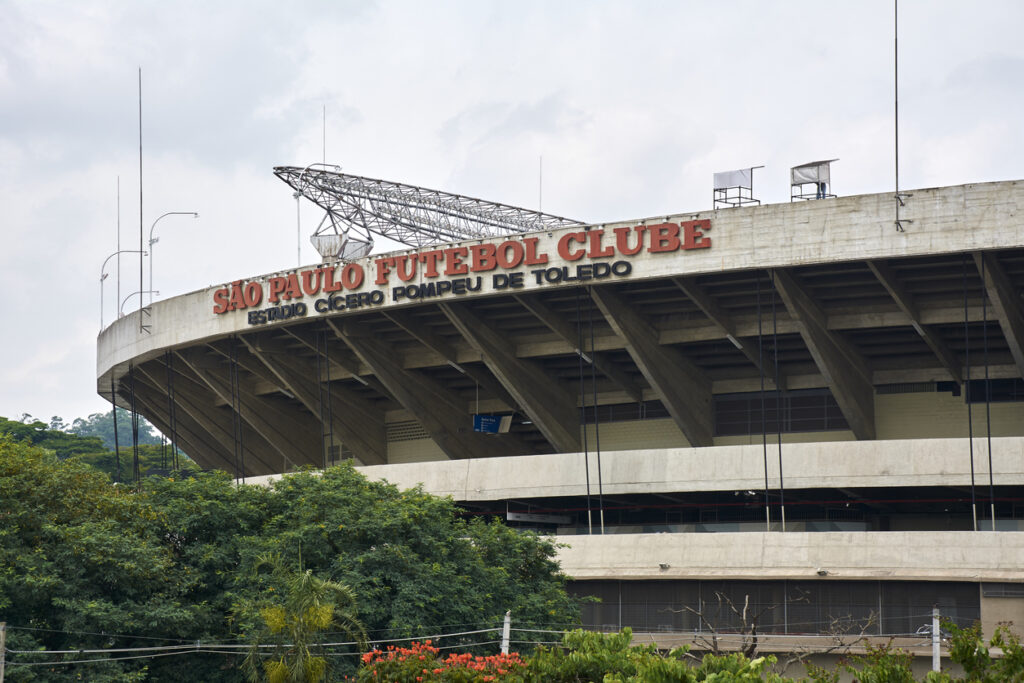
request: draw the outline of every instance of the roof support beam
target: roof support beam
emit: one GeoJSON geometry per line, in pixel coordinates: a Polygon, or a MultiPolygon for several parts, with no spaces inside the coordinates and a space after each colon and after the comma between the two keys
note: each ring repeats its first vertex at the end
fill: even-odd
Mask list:
{"type": "Polygon", "coordinates": [[[624,371],[615,364],[607,353],[593,350],[586,353],[580,348],[579,333],[574,331],[570,324],[541,301],[539,295],[515,295],[514,298],[527,309],[553,332],[575,348],[576,354],[583,354],[593,364],[596,369],[614,382],[636,402],[642,402],[642,388],[624,371]]]}
{"type": "Polygon", "coordinates": [[[1024,377],[1024,314],[1019,293],[1015,291],[1014,287],[994,254],[976,251],[973,256],[979,273],[983,273],[985,289],[998,317],[1001,328],[1021,377],[1024,377]]]}
{"type": "Polygon", "coordinates": [[[671,415],[691,446],[700,447],[713,445],[712,397],[710,380],[677,349],[658,345],[656,328],[608,287],[593,287],[592,296],[615,333],[621,338],[634,361],[671,415]]]}
{"type": "MultiPolygon", "coordinates": [[[[255,395],[243,382],[238,388],[239,416],[247,423],[284,457],[298,464],[322,465],[322,448],[320,426],[318,422],[305,412],[301,413],[268,397],[255,395]]],[[[216,394],[233,410],[231,382],[227,368],[198,349],[191,349],[176,352],[185,364],[216,394]]]]}
{"type": "Polygon", "coordinates": [[[861,439],[875,439],[874,403],[874,389],[866,362],[854,348],[838,334],[828,329],[826,315],[787,270],[775,270],[773,280],[781,298],[831,391],[856,438],[861,439]]]}
{"type": "MultiPolygon", "coordinates": [[[[176,421],[180,431],[184,425],[197,435],[205,434],[217,445],[220,456],[226,463],[223,467],[231,472],[235,469],[234,456],[234,430],[230,410],[216,405],[218,400],[215,394],[196,380],[182,373],[179,364],[175,364],[175,375],[176,421]]],[[[285,471],[285,467],[277,467],[274,463],[283,462],[280,457],[259,434],[243,422],[242,429],[243,451],[248,474],[259,474],[285,471]]],[[[161,385],[166,377],[166,365],[159,359],[137,367],[137,371],[147,384],[162,393],[161,385]]],[[[166,405],[166,394],[162,398],[166,405]]]]}
{"type": "Polygon", "coordinates": [[[898,306],[910,320],[911,324],[925,342],[931,349],[955,382],[962,383],[962,375],[960,365],[946,343],[941,338],[937,333],[923,324],[917,307],[914,302],[912,297],[901,284],[890,266],[882,261],[870,261],[866,264],[890,295],[898,306]]]}
{"type": "Polygon", "coordinates": [[[456,350],[424,326],[416,323],[414,316],[405,311],[385,311],[384,315],[431,350],[441,356],[448,363],[475,381],[496,398],[504,403],[513,411],[517,408],[516,400],[492,374],[484,369],[467,364],[459,364],[456,350]]]}
{"type": "Polygon", "coordinates": [[[335,332],[375,374],[376,378],[423,427],[440,449],[451,459],[462,459],[491,456],[519,455],[529,452],[530,448],[513,434],[487,435],[473,432],[466,402],[424,373],[403,368],[398,355],[387,343],[377,339],[357,324],[327,320],[328,324],[335,332]]]}
{"type": "Polygon", "coordinates": [[[531,419],[551,445],[559,452],[575,452],[581,450],[581,434],[576,400],[537,363],[516,357],[514,345],[476,316],[467,305],[458,303],[440,303],[439,307],[465,339],[480,353],[486,365],[513,397],[521,408],[531,419]]]}
{"type": "Polygon", "coordinates": [[[765,362],[763,358],[752,345],[740,340],[736,326],[729,315],[699,286],[694,277],[680,277],[671,278],[672,282],[717,326],[725,336],[758,370],[765,377],[778,386],[782,384],[775,376],[775,367],[765,362]]]}
{"type": "MultiPolygon", "coordinates": [[[[297,397],[312,415],[327,414],[327,406],[321,406],[323,377],[314,379],[317,371],[316,361],[308,362],[299,359],[280,343],[249,335],[241,337],[249,351],[239,353],[238,360],[247,370],[297,397]]],[[[343,387],[328,385],[331,404],[331,426],[339,439],[363,464],[372,465],[387,463],[387,449],[382,411],[377,410],[355,392],[343,387]]]]}
{"type": "MultiPolygon", "coordinates": [[[[360,371],[359,360],[353,356],[347,346],[336,350],[332,349],[330,353],[332,370],[332,377],[343,378],[350,377],[360,383],[373,389],[388,399],[394,400],[387,390],[376,378],[371,375],[364,376],[360,371]],[[337,373],[340,368],[341,373],[337,373]]],[[[282,331],[305,346],[314,353],[318,352],[315,342],[306,335],[300,333],[286,326],[282,331]]]]}
{"type": "MultiPolygon", "coordinates": [[[[178,445],[203,469],[215,468],[233,470],[233,461],[230,453],[225,452],[209,433],[194,431],[192,419],[186,413],[177,415],[176,436],[178,445]]],[[[166,396],[158,389],[149,384],[141,374],[137,373],[134,382],[134,390],[136,401],[149,421],[153,423],[161,432],[168,435],[171,433],[168,415],[166,396]]],[[[132,388],[132,380],[124,377],[122,394],[126,394],[132,388]]]]}

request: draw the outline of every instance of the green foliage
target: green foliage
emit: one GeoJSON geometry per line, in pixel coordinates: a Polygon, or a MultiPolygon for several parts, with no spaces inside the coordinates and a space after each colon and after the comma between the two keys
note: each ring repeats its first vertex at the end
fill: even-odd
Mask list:
{"type": "MultiPolygon", "coordinates": [[[[88,418],[76,418],[71,425],[65,425],[61,427],[51,427],[51,429],[59,429],[84,437],[95,437],[100,439],[106,448],[112,449],[115,443],[114,434],[113,413],[107,412],[89,414],[88,418]]],[[[117,408],[118,430],[118,441],[121,447],[131,447],[133,442],[131,430],[131,413],[123,408],[117,408]]],[[[160,445],[160,437],[151,424],[140,416],[138,440],[140,444],[160,445]]],[[[53,418],[61,422],[60,418],[53,418]]]]}
{"type": "Polygon", "coordinates": [[[579,620],[575,604],[564,592],[564,580],[554,560],[555,549],[551,541],[480,520],[464,521],[453,501],[424,493],[420,488],[402,491],[387,483],[368,481],[349,465],[330,468],[321,476],[304,472],[275,481],[262,535],[243,551],[247,563],[257,554],[278,553],[289,558],[301,555],[305,567],[346,584],[357,593],[368,630],[392,637],[414,636],[433,631],[440,625],[498,623],[509,608],[525,623],[562,624],[579,620]]]}
{"type": "MultiPolygon", "coordinates": [[[[27,417],[32,421],[28,422],[9,420],[0,416],[0,434],[10,435],[14,441],[30,443],[54,452],[58,458],[63,459],[77,455],[100,453],[107,451],[101,440],[94,437],[86,437],[68,433],[57,429],[51,429],[46,423],[27,417]]],[[[61,425],[60,418],[55,417],[51,423],[57,426],[61,425]]]]}
{"type": "Polygon", "coordinates": [[[966,676],[964,680],[973,683],[1024,683],[1024,651],[1019,638],[1003,623],[997,627],[989,645],[986,645],[982,636],[980,625],[976,623],[968,628],[961,628],[951,622],[945,621],[942,627],[950,632],[950,658],[964,669],[966,676]],[[989,648],[1000,648],[1002,657],[993,657],[989,648]]]}
{"type": "MultiPolygon", "coordinates": [[[[119,435],[122,445],[119,456],[112,448],[113,443],[112,432],[108,443],[99,432],[94,434],[87,429],[75,432],[76,426],[87,423],[81,419],[76,419],[70,428],[59,416],[54,416],[49,425],[24,414],[22,421],[15,421],[0,417],[0,434],[9,434],[15,441],[30,443],[53,452],[61,460],[73,457],[105,473],[114,481],[133,481],[133,455],[128,412],[118,409],[126,421],[119,435]]],[[[170,473],[170,446],[160,446],[160,438],[152,433],[149,423],[140,426],[139,470],[142,477],[150,476],[155,474],[166,475],[170,473]]],[[[179,461],[182,471],[191,472],[198,470],[197,466],[179,450],[179,461]]],[[[102,414],[93,414],[90,419],[102,417],[102,414]]]]}
{"type": "MultiPolygon", "coordinates": [[[[48,452],[0,435],[0,612],[12,628],[9,649],[62,649],[111,647],[111,637],[103,634],[163,634],[169,628],[190,624],[195,609],[181,600],[194,578],[177,570],[171,552],[154,532],[154,513],[141,498],[125,488],[112,488],[106,476],[73,459],[62,462],[48,452]]],[[[145,669],[145,665],[91,664],[86,666],[26,667],[17,665],[26,661],[53,661],[52,655],[21,657],[7,665],[10,681],[43,680],[50,681],[81,680],[81,674],[94,681],[127,681],[145,669]]],[[[119,646],[139,646],[153,642],[131,637],[116,640],[119,646]]]]}
{"type": "Polygon", "coordinates": [[[856,676],[856,680],[860,683],[915,683],[911,668],[911,662],[913,655],[898,649],[894,649],[887,645],[872,646],[868,645],[866,654],[854,658],[854,662],[844,665],[845,669],[856,676]]]}
{"type": "Polygon", "coordinates": [[[291,570],[278,554],[259,559],[254,568],[256,572],[265,567],[270,569],[268,585],[255,600],[246,600],[237,610],[243,622],[255,625],[247,634],[252,645],[243,665],[250,681],[255,682],[265,679],[271,683],[318,683],[324,679],[330,667],[328,660],[320,653],[323,633],[329,631],[357,643],[359,650],[365,649],[366,633],[357,617],[356,600],[353,591],[343,584],[314,576],[311,570],[291,570]],[[257,646],[269,643],[275,645],[275,649],[269,653],[257,646]]]}
{"type": "MultiPolygon", "coordinates": [[[[77,456],[63,460],[30,442],[41,431],[30,425],[29,431],[0,437],[0,612],[9,625],[9,649],[99,649],[202,642],[223,642],[280,624],[279,634],[293,627],[287,601],[276,603],[269,596],[291,594],[281,574],[254,571],[268,554],[299,559],[311,587],[321,581],[347,584],[355,595],[366,627],[383,637],[418,634],[454,624],[497,624],[509,608],[525,622],[564,624],[577,618],[576,605],[565,593],[551,543],[530,534],[520,534],[497,523],[463,520],[452,501],[369,481],[347,466],[284,477],[270,487],[236,485],[227,473],[199,473],[186,478],[151,477],[139,488],[111,485],[110,479],[77,456]],[[260,606],[246,614],[245,605],[260,606]]],[[[25,667],[29,661],[55,661],[62,656],[19,654],[9,658],[7,674],[10,681],[243,680],[240,655],[215,653],[47,667],[25,667]]],[[[336,630],[343,611],[353,606],[335,594],[330,620],[336,630]]],[[[320,625],[328,615],[318,608],[306,621],[320,625]]]]}

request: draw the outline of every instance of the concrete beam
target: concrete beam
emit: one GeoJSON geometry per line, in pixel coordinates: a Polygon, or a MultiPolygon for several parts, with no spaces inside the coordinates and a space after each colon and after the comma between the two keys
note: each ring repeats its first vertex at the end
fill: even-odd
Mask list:
{"type": "MultiPolygon", "coordinates": [[[[183,420],[179,415],[177,420],[176,439],[179,447],[195,462],[203,469],[217,468],[230,471],[234,469],[233,459],[230,453],[225,452],[209,433],[194,430],[194,422],[186,413],[183,420]]],[[[166,398],[158,388],[152,387],[137,371],[134,383],[136,402],[140,412],[165,435],[171,435],[166,398]]],[[[122,396],[126,397],[132,385],[132,381],[125,376],[122,380],[122,396]]],[[[269,474],[266,470],[257,474],[269,474]]]]}
{"type": "Polygon", "coordinates": [[[692,446],[710,446],[713,442],[712,396],[710,380],[677,349],[657,344],[657,331],[652,324],[640,315],[608,287],[594,287],[592,296],[616,334],[622,339],[627,350],[682,432],[692,446]]]}
{"type": "Polygon", "coordinates": [[[792,320],[796,322],[802,337],[828,385],[854,435],[859,439],[875,439],[874,408],[874,388],[872,384],[872,375],[865,361],[853,347],[837,333],[828,330],[826,317],[820,308],[786,270],[775,270],[774,283],[792,320]]]}
{"type": "MultiPolygon", "coordinates": [[[[331,375],[339,379],[350,377],[362,384],[371,388],[390,400],[395,400],[383,385],[372,375],[366,375],[361,367],[358,359],[352,355],[347,346],[339,349],[331,350],[331,375]]],[[[301,343],[314,353],[318,352],[315,341],[308,335],[289,328],[282,329],[288,336],[301,343]]]]}
{"type": "Polygon", "coordinates": [[[424,326],[416,323],[414,316],[405,311],[387,311],[383,314],[389,319],[457,369],[478,383],[495,398],[503,402],[511,410],[515,410],[517,406],[516,400],[494,376],[486,370],[467,363],[460,363],[455,349],[424,326]]]}
{"type": "Polygon", "coordinates": [[[515,357],[515,347],[477,316],[465,304],[441,303],[439,307],[465,339],[480,353],[488,367],[531,419],[552,446],[559,452],[574,452],[582,449],[577,401],[537,363],[515,357]]]}
{"type": "Polygon", "coordinates": [[[866,261],[869,268],[894,300],[897,305],[909,319],[914,328],[935,354],[939,361],[956,383],[962,383],[962,375],[960,366],[950,349],[937,333],[923,324],[919,311],[912,297],[899,281],[892,269],[885,261],[866,261]]]}
{"type": "MultiPolygon", "coordinates": [[[[898,496],[898,489],[962,486],[969,489],[972,478],[969,459],[964,456],[969,446],[967,437],[797,443],[784,443],[787,493],[801,491],[846,488],[862,492],[879,488],[893,491],[879,497],[898,496]]],[[[583,497],[587,492],[577,454],[550,454],[492,459],[469,466],[448,461],[421,462],[359,468],[371,480],[385,479],[403,489],[421,484],[426,492],[442,496],[450,495],[458,502],[483,502],[513,499],[528,500],[583,497]]],[[[658,448],[602,452],[603,491],[606,496],[666,495],[695,500],[691,494],[728,493],[763,488],[763,453],[761,443],[704,448],[658,448]]],[[[1024,436],[992,438],[992,469],[1000,486],[1024,487],[1024,436]]],[[[974,477],[988,477],[988,460],[978,457],[974,477]]],[[[778,474],[776,465],[769,463],[770,477],[778,474]]]]}
{"type": "MultiPolygon", "coordinates": [[[[234,471],[234,428],[230,411],[225,407],[217,407],[217,396],[207,388],[188,376],[175,363],[175,375],[176,421],[180,430],[185,427],[215,450],[229,471],[234,471]]],[[[243,423],[242,440],[247,474],[276,473],[286,469],[275,464],[284,462],[259,434],[243,423]]],[[[161,360],[154,360],[136,369],[150,387],[162,394],[164,390],[161,383],[166,376],[166,364],[161,360]]]]}
{"type": "MultiPolygon", "coordinates": [[[[279,343],[263,339],[256,339],[250,335],[241,338],[248,350],[239,352],[239,362],[248,370],[276,384],[296,397],[312,415],[326,414],[328,409],[320,404],[324,377],[316,378],[317,366],[315,360],[304,364],[279,343]]],[[[327,389],[331,398],[331,425],[338,439],[365,465],[387,463],[387,450],[383,414],[356,393],[343,387],[329,385],[327,389]]]]}
{"type": "MultiPolygon", "coordinates": [[[[275,449],[284,457],[297,464],[322,465],[322,449],[320,424],[307,413],[297,411],[266,396],[254,395],[244,383],[238,387],[238,414],[275,449]]],[[[189,349],[175,352],[177,356],[216,394],[232,408],[232,390],[227,367],[208,356],[200,349],[189,349]]]]}
{"type": "MultiPolygon", "coordinates": [[[[558,315],[539,299],[539,295],[515,295],[515,299],[526,308],[552,331],[573,347],[576,353],[582,353],[579,335],[565,319],[558,315]]],[[[586,354],[596,369],[614,382],[636,402],[642,402],[642,388],[605,353],[592,349],[586,354]]]]}
{"type": "Polygon", "coordinates": [[[493,456],[506,456],[530,452],[530,447],[513,434],[487,435],[474,432],[466,403],[424,373],[403,368],[398,356],[388,344],[372,337],[367,331],[352,323],[342,326],[338,321],[328,320],[328,324],[339,338],[347,344],[374,373],[376,377],[408,412],[419,422],[442,451],[451,459],[463,459],[493,456]]]}
{"type": "Polygon", "coordinates": [[[983,276],[985,289],[997,316],[1002,330],[1021,377],[1024,377],[1024,312],[1022,312],[1021,296],[1012,283],[994,254],[983,252],[975,252],[973,256],[978,270],[983,276]]]}
{"type": "Polygon", "coordinates": [[[780,385],[784,383],[784,378],[780,379],[775,376],[775,366],[766,363],[753,342],[741,340],[734,322],[731,318],[697,283],[695,278],[681,276],[670,278],[673,283],[708,317],[728,340],[751,362],[757,370],[775,385],[780,385]]]}

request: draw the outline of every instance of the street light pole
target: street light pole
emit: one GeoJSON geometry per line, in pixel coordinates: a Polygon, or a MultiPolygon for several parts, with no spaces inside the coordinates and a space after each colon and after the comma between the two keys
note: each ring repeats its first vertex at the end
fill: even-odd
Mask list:
{"type": "Polygon", "coordinates": [[[196,212],[191,212],[173,211],[165,213],[156,219],[151,226],[148,243],[149,249],[149,281],[150,305],[153,301],[153,245],[157,242],[159,238],[154,238],[153,233],[157,223],[162,219],[171,215],[190,215],[197,219],[200,215],[196,212]]]}
{"type": "MultiPolygon", "coordinates": [[[[144,300],[144,294],[159,294],[159,290],[154,292],[149,290],[140,290],[131,293],[124,298],[121,302],[119,309],[119,316],[124,316],[123,309],[124,305],[133,297],[137,295],[140,295],[140,300],[144,300]]],[[[143,255],[147,254],[149,252],[143,252],[143,255]]]]}
{"type": "Polygon", "coordinates": [[[106,258],[101,266],[100,283],[100,329],[102,332],[103,326],[103,306],[104,302],[103,297],[103,286],[104,280],[109,276],[105,272],[105,268],[110,259],[124,253],[140,253],[144,255],[147,252],[141,252],[138,250],[123,250],[119,249],[106,258]]]}

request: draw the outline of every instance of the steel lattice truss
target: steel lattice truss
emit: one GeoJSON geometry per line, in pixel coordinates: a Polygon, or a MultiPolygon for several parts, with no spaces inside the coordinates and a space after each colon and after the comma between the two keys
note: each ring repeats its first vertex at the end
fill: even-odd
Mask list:
{"type": "Polygon", "coordinates": [[[467,239],[488,238],[585,224],[578,221],[511,206],[425,188],[347,174],[322,168],[274,167],[274,173],[301,195],[323,208],[328,213],[313,238],[332,233],[348,240],[372,246],[374,233],[412,247],[418,247],[467,239]]]}

